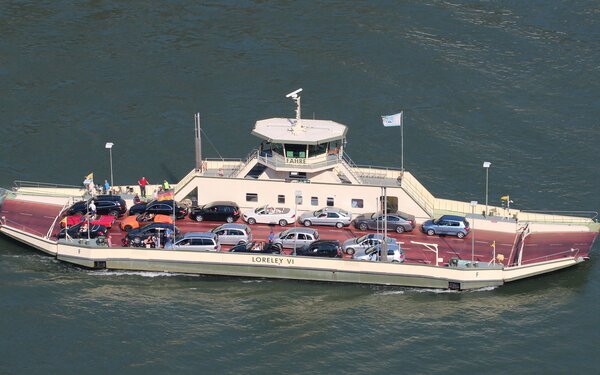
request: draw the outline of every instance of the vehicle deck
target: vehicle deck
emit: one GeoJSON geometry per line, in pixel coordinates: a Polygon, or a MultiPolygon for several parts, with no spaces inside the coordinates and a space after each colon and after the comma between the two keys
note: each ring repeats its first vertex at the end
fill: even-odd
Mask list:
{"type": "MultiPolygon", "coordinates": [[[[562,258],[575,255],[571,249],[577,249],[580,256],[587,256],[598,233],[594,232],[561,232],[557,233],[533,233],[524,238],[522,264],[562,258]]],[[[470,261],[472,254],[472,233],[463,239],[452,236],[426,236],[418,227],[412,232],[398,234],[390,231],[389,236],[399,242],[405,253],[407,263],[428,264],[435,264],[435,254],[422,245],[413,243],[412,241],[439,244],[439,257],[443,259],[441,265],[447,263],[451,257],[470,261]]],[[[61,206],[18,200],[8,199],[3,202],[0,213],[4,222],[10,226],[38,236],[45,236],[61,210],[61,206]]],[[[475,261],[488,262],[493,259],[494,250],[491,244],[496,241],[496,254],[504,254],[503,265],[513,265],[517,260],[522,238],[520,234],[480,230],[475,230],[474,253],[475,261]]],[[[334,239],[342,242],[347,239],[360,236],[374,231],[361,231],[351,226],[341,229],[333,227],[315,226],[319,233],[321,239],[334,239]]],[[[223,223],[217,222],[195,222],[187,217],[176,222],[181,232],[200,231],[209,231],[223,223]]],[[[285,227],[256,224],[252,226],[254,241],[266,241],[271,229],[276,233],[292,226],[285,227]]],[[[113,247],[119,247],[126,232],[119,228],[120,217],[109,232],[109,244],[113,247]]],[[[55,239],[60,227],[56,225],[50,238],[55,239]]],[[[221,251],[228,251],[232,246],[223,246],[221,251]]],[[[285,249],[286,255],[291,253],[291,249],[285,249]]]]}

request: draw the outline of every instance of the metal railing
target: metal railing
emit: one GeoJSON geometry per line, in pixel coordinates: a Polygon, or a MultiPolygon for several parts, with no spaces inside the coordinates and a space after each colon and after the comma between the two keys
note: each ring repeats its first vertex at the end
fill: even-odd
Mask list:
{"type": "Polygon", "coordinates": [[[598,221],[598,211],[562,211],[540,210],[528,210],[526,211],[520,211],[517,216],[520,221],[525,221],[547,223],[569,223],[573,224],[578,223],[584,224],[595,223],[598,221]]]}
{"type": "Polygon", "coordinates": [[[0,219],[2,220],[2,225],[7,226],[7,223],[10,223],[9,227],[16,229],[36,235],[40,237],[45,237],[44,233],[42,233],[32,228],[19,223],[6,218],[6,217],[2,216],[0,219]]]}
{"type": "Polygon", "coordinates": [[[30,181],[20,180],[13,180],[13,190],[25,188],[69,188],[82,189],[82,186],[63,184],[50,183],[30,181]]]}
{"type": "Polygon", "coordinates": [[[541,261],[547,261],[552,260],[551,258],[555,259],[559,256],[565,254],[569,254],[572,258],[576,259],[578,254],[579,254],[580,249],[576,248],[571,248],[570,250],[566,250],[559,252],[545,255],[534,258],[528,259],[519,263],[519,265],[524,265],[529,264],[538,263],[541,261]]]}

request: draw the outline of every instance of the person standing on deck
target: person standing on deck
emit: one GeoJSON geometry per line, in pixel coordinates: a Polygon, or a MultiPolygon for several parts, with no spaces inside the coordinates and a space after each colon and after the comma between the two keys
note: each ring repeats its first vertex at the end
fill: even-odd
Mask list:
{"type": "Polygon", "coordinates": [[[148,185],[148,182],[146,178],[144,177],[142,177],[139,181],[138,179],[138,183],[140,187],[141,194],[143,198],[146,198],[146,185],[148,185]]]}
{"type": "Polygon", "coordinates": [[[91,217],[95,217],[96,213],[96,206],[93,200],[92,199],[88,207],[88,210],[91,217]]]}
{"type": "Polygon", "coordinates": [[[170,186],[166,179],[163,182],[163,188],[165,191],[169,190],[170,186]]]}
{"type": "Polygon", "coordinates": [[[105,194],[109,194],[110,189],[110,185],[107,180],[105,180],[104,184],[103,188],[104,187],[105,194]]]}
{"type": "Polygon", "coordinates": [[[273,243],[274,238],[274,234],[272,228],[268,236],[268,243],[271,244],[273,243]]]}

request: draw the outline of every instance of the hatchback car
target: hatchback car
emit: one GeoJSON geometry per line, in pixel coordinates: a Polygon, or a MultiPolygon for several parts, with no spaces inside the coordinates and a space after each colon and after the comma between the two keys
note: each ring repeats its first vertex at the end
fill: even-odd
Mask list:
{"type": "MultiPolygon", "coordinates": [[[[361,249],[356,252],[352,257],[352,259],[358,260],[379,261],[381,257],[381,245],[376,245],[365,249],[361,249]]],[[[394,263],[402,263],[405,259],[405,255],[403,250],[398,247],[394,249],[388,249],[387,261],[394,263]]]]}
{"type": "Polygon", "coordinates": [[[431,236],[436,234],[441,235],[454,235],[460,238],[464,238],[470,231],[469,223],[464,216],[446,215],[442,215],[439,219],[429,220],[422,224],[421,230],[428,235],[431,236]]]}
{"type": "MultiPolygon", "coordinates": [[[[363,236],[356,238],[352,238],[345,241],[342,246],[343,250],[348,254],[351,255],[355,254],[359,249],[365,250],[368,248],[382,243],[384,238],[383,234],[375,233],[377,234],[367,234],[363,236]]],[[[398,244],[392,237],[387,237],[388,250],[394,250],[399,248],[398,244]]]]}
{"type": "MultiPolygon", "coordinates": [[[[415,216],[401,212],[387,213],[387,226],[388,230],[393,230],[398,233],[409,232],[415,228],[415,216]]],[[[385,215],[381,213],[368,213],[359,216],[354,219],[353,224],[356,228],[364,231],[369,229],[374,230],[382,230],[384,226],[385,215]]]]}
{"type": "Polygon", "coordinates": [[[217,235],[221,244],[234,245],[250,242],[252,239],[252,233],[251,229],[248,225],[244,224],[231,223],[227,223],[214,228],[211,232],[217,235]]]}
{"type": "Polygon", "coordinates": [[[319,235],[317,230],[309,228],[292,228],[285,231],[277,233],[273,241],[275,243],[281,244],[283,248],[302,248],[306,246],[319,239],[319,235]]]}
{"type": "Polygon", "coordinates": [[[93,201],[96,207],[96,213],[102,215],[111,215],[115,217],[119,217],[126,213],[127,209],[126,202],[118,195],[99,195],[86,201],[79,201],[74,203],[67,211],[67,215],[83,215],[89,212],[89,204],[93,201]]]}
{"type": "Polygon", "coordinates": [[[335,240],[318,240],[303,248],[296,251],[296,255],[303,256],[325,257],[334,258],[343,258],[343,253],[339,241],[335,240]]]}
{"type": "Polygon", "coordinates": [[[239,207],[236,203],[228,201],[218,201],[216,202],[212,202],[196,208],[192,208],[189,217],[194,220],[200,222],[204,220],[213,221],[224,221],[231,223],[238,220],[240,216],[240,211],[239,207]]]}
{"type": "Polygon", "coordinates": [[[221,247],[217,235],[210,232],[188,232],[181,237],[177,238],[173,244],[167,245],[166,249],[190,251],[220,251],[221,247]]]}
{"type": "MultiPolygon", "coordinates": [[[[174,212],[173,207],[173,200],[168,200],[160,201],[157,200],[146,203],[146,202],[139,203],[133,206],[129,210],[129,215],[136,215],[145,212],[154,214],[158,214],[172,216],[174,212]]],[[[175,213],[176,219],[180,219],[184,218],[187,214],[187,207],[180,205],[175,201],[175,213]]]]}
{"type": "Polygon", "coordinates": [[[272,254],[281,254],[282,248],[280,244],[251,242],[246,243],[238,245],[231,248],[229,252],[240,253],[249,253],[272,254]]]}
{"type": "Polygon", "coordinates": [[[298,220],[298,222],[306,226],[317,225],[326,225],[335,226],[339,228],[350,225],[352,219],[352,215],[351,213],[336,207],[326,207],[319,210],[302,214],[298,220]]]}

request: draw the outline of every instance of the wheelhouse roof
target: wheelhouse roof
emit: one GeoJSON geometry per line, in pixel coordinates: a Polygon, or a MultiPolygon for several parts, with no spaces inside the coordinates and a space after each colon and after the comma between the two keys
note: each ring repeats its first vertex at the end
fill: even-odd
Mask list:
{"type": "Polygon", "coordinates": [[[301,123],[302,127],[298,127],[297,131],[292,131],[292,127],[296,123],[296,119],[280,118],[271,118],[257,121],[251,134],[273,143],[303,144],[312,145],[322,144],[332,141],[345,139],[347,130],[346,126],[330,120],[321,120],[301,119],[301,123]]]}

